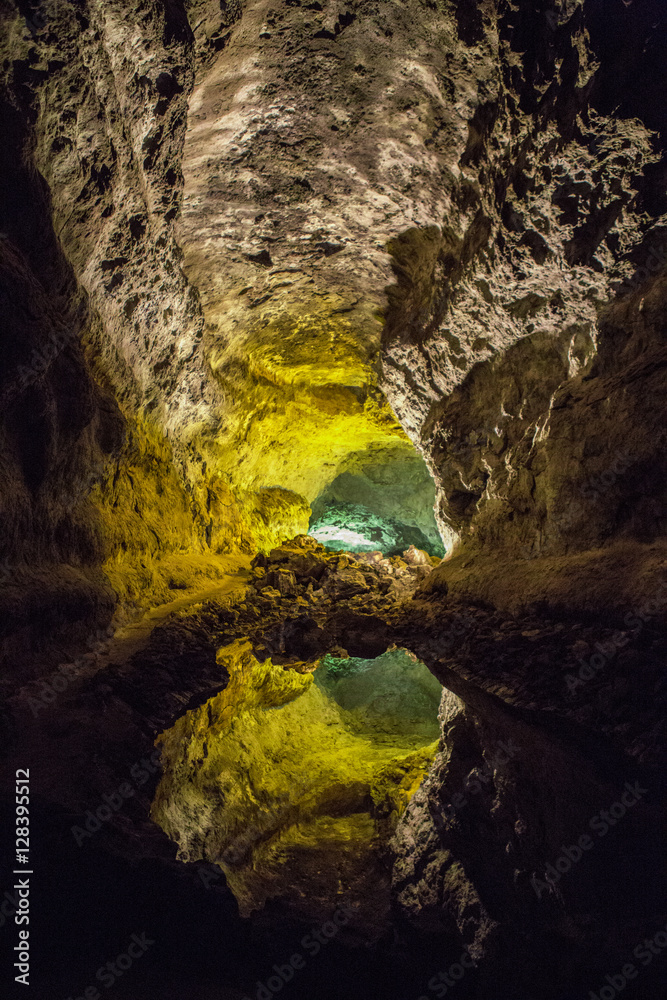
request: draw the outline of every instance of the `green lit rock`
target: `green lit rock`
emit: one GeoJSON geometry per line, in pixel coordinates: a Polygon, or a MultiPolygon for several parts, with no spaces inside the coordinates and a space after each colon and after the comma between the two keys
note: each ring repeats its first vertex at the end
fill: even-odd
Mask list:
{"type": "Polygon", "coordinates": [[[403,523],[395,518],[383,517],[362,505],[345,502],[328,502],[320,516],[311,519],[309,534],[327,548],[352,552],[381,551],[386,555],[399,555],[412,545],[426,551],[430,555],[443,557],[444,553],[442,543],[431,540],[416,526],[403,523]]]}
{"type": "Polygon", "coordinates": [[[354,454],[349,460],[349,468],[336,477],[319,495],[312,505],[309,533],[328,548],[356,552],[380,550],[386,555],[397,555],[406,550],[411,544],[433,556],[442,557],[445,551],[434,517],[435,486],[422,456],[398,448],[382,451],[377,448],[354,454]]]}
{"type": "Polygon", "coordinates": [[[345,711],[350,713],[351,726],[356,719],[359,729],[390,730],[393,738],[400,732],[406,739],[415,738],[430,742],[438,737],[437,710],[443,688],[430,671],[411,654],[402,649],[393,649],[374,659],[324,657],[314,675],[315,684],[320,687],[345,711]]]}

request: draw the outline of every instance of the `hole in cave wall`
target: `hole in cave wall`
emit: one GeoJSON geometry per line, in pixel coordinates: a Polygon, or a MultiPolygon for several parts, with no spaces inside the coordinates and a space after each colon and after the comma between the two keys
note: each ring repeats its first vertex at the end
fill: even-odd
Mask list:
{"type": "Polygon", "coordinates": [[[390,451],[352,456],[349,469],[337,476],[320,494],[312,504],[309,534],[328,549],[356,552],[381,550],[385,556],[402,554],[411,544],[435,557],[444,557],[445,549],[434,517],[435,486],[424,461],[418,453],[408,454],[403,450],[397,453],[390,451]]]}
{"type": "Polygon", "coordinates": [[[346,901],[354,909],[353,932],[369,939],[386,928],[390,910],[386,857],[388,842],[404,809],[431,767],[439,736],[438,711],[443,688],[424,664],[406,650],[393,648],[374,659],[340,658],[329,655],[298,670],[256,660],[249,641],[239,640],[219,651],[218,660],[230,673],[228,688],[182,718],[161,737],[163,774],[152,808],[152,817],[178,845],[182,861],[205,860],[222,869],[244,917],[261,910],[271,900],[277,900],[293,915],[311,920],[346,901]]]}

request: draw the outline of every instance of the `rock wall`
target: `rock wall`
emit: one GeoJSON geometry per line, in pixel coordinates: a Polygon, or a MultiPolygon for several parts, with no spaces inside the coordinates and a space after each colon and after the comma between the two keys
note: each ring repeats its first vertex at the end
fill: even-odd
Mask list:
{"type": "Polygon", "coordinates": [[[665,167],[660,133],[664,121],[656,102],[646,98],[646,77],[652,70],[663,79],[664,24],[654,4],[614,5],[608,16],[596,2],[537,7],[481,7],[474,27],[460,33],[459,46],[471,62],[487,65],[490,73],[476,84],[475,112],[468,117],[466,141],[457,151],[456,173],[447,186],[452,208],[431,227],[409,228],[391,243],[398,282],[390,294],[383,354],[383,384],[398,416],[429,461],[438,485],[442,526],[476,549],[531,557],[597,547],[614,537],[653,538],[663,533],[657,512],[665,493],[659,459],[664,442],[656,404],[663,390],[664,327],[661,320],[665,263],[665,167]]]}
{"type": "MultiPolygon", "coordinates": [[[[77,432],[65,448],[79,457],[65,477],[86,502],[77,522],[98,539],[94,553],[83,539],[52,559],[106,568],[100,582],[108,600],[149,604],[168,598],[175,560],[181,559],[176,576],[190,585],[215,571],[215,554],[237,548],[250,552],[306,529],[310,502],[364,452],[411,448],[378,388],[375,359],[380,342],[384,284],[392,277],[385,239],[414,219],[418,202],[406,195],[406,171],[417,170],[405,139],[392,151],[407,119],[394,117],[425,71],[418,67],[395,94],[392,29],[368,7],[361,17],[332,9],[312,14],[296,6],[279,15],[264,4],[171,5],[166,9],[92,3],[80,7],[48,2],[37,8],[7,4],[3,11],[3,82],[8,186],[0,227],[8,254],[19,257],[54,309],[77,316],[63,337],[44,326],[24,332],[28,319],[20,316],[15,341],[26,345],[24,354],[9,355],[10,394],[40,391],[67,339],[85,358],[86,384],[74,393],[103,397],[113,428],[98,449],[83,442],[94,433],[94,406],[80,406],[77,432]],[[348,27],[356,33],[357,69],[351,70],[352,48],[335,76],[341,125],[328,109],[319,121],[317,81],[330,72],[348,27]],[[375,126],[360,115],[369,81],[353,91],[354,114],[346,117],[347,87],[367,73],[386,107],[375,126]],[[304,153],[300,136],[307,116],[318,118],[320,161],[304,153]],[[379,177],[373,162],[380,138],[388,150],[379,177]],[[253,160],[238,171],[237,139],[253,160]],[[375,81],[377,40],[383,51],[382,71],[375,81]],[[264,118],[277,135],[265,142],[264,118]]],[[[10,576],[27,601],[19,567],[36,564],[30,540],[47,531],[38,503],[20,478],[7,448],[8,474],[29,505],[32,527],[27,538],[16,510],[6,509],[19,545],[7,553],[10,576]]],[[[437,54],[426,23],[415,25],[396,7],[396,27],[429,60],[437,54]]],[[[29,433],[44,454],[54,451],[48,431],[31,423],[29,433]]],[[[54,391],[63,406],[74,385],[54,391]]],[[[13,403],[15,424],[26,420],[13,403]]],[[[430,165],[433,202],[437,173],[430,165]]],[[[428,221],[431,202],[416,221],[428,221]]]]}
{"type": "MultiPolygon", "coordinates": [[[[427,577],[413,602],[409,569],[364,572],[342,560],[339,584],[324,590],[321,611],[295,611],[297,582],[274,554],[257,606],[267,628],[238,611],[236,625],[285,666],[332,651],[371,658],[395,641],[420,657],[446,687],[439,756],[396,830],[393,901],[399,933],[452,940],[488,965],[487,993],[502,968],[525,994],[584,983],[589,952],[600,979],[661,913],[655,833],[665,822],[655,774],[664,761],[663,680],[665,490],[663,412],[667,238],[664,153],[666,14],[654,0],[391,2],[129,4],[125,1],[3,6],[2,168],[6,183],[0,218],[3,289],[2,463],[4,644],[19,673],[26,654],[73,643],[91,625],[106,626],[117,600],[154,603],[215,574],[218,553],[263,549],[306,528],[312,502],[371,453],[384,460],[417,448],[434,476],[440,533],[454,554],[427,577]],[[533,885],[596,814],[622,796],[625,782],[649,789],[618,836],[539,896],[533,885]],[[481,785],[469,808],[443,814],[470,779],[481,785]],[[498,765],[498,742],[518,750],[498,765]]],[[[219,609],[157,641],[149,690],[141,662],[110,672],[111,690],[132,707],[137,746],[223,686],[213,649],[226,613],[219,609]]],[[[109,690],[91,685],[88,706],[108,705],[109,690]]]]}

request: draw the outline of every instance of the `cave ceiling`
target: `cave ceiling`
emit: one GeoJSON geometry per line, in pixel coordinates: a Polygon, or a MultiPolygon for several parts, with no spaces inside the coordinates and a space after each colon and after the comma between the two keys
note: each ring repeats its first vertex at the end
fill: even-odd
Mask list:
{"type": "MultiPolygon", "coordinates": [[[[238,998],[251,936],[291,934],[291,920],[323,921],[333,900],[363,898],[357,943],[372,944],[367,975],[381,983],[409,953],[422,979],[390,982],[385,995],[418,996],[425,970],[468,949],[480,966],[461,988],[477,1000],[567,1000],[594,991],[642,938],[666,923],[658,838],[664,827],[665,661],[667,274],[667,13],[656,0],[0,0],[0,622],[3,767],[34,768],[38,819],[53,873],[49,899],[61,915],[62,875],[111,894],[106,929],[151,915],[163,931],[162,962],[189,974],[188,934],[203,934],[206,976],[217,965],[221,932],[239,962],[229,995],[238,998]],[[628,786],[647,788],[630,819],[542,900],[533,883],[628,786]],[[94,840],[72,834],[158,745],[162,764],[94,840]],[[179,896],[190,919],[168,930],[179,896]]],[[[315,974],[309,996],[378,995],[377,985],[327,994],[315,974]]],[[[265,954],[247,964],[261,980],[265,954]]]]}

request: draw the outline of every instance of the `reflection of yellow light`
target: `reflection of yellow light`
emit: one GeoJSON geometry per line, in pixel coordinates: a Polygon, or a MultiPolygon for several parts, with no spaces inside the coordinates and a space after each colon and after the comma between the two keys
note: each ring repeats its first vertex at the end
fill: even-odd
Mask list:
{"type": "Polygon", "coordinates": [[[231,676],[227,687],[207,703],[187,713],[157,739],[162,749],[163,773],[151,811],[152,817],[179,846],[179,859],[192,861],[203,858],[220,865],[245,917],[272,895],[308,880],[307,871],[300,875],[304,856],[329,855],[329,871],[352,852],[364,857],[378,837],[387,838],[431,765],[437,749],[439,686],[425,666],[411,658],[387,693],[400,697],[404,682],[406,696],[430,684],[436,691],[431,709],[422,716],[418,705],[414,715],[379,711],[363,699],[346,709],[323,687],[314,682],[313,664],[301,664],[301,672],[255,659],[250,642],[241,639],[218,651],[218,662],[231,676]]]}
{"type": "Polygon", "coordinates": [[[220,317],[219,331],[207,347],[207,357],[225,399],[223,419],[205,457],[210,468],[227,474],[234,495],[248,494],[248,501],[263,486],[279,486],[311,503],[348,463],[350,455],[375,449],[414,455],[414,450],[377,385],[377,377],[371,362],[379,345],[380,326],[370,313],[360,325],[360,316],[331,315],[331,305],[313,297],[313,312],[305,312],[302,305],[294,313],[284,309],[257,322],[244,313],[242,330],[226,330],[227,319],[220,317]]]}
{"type": "Polygon", "coordinates": [[[326,525],[310,530],[309,534],[318,541],[324,544],[336,542],[342,546],[365,546],[374,547],[375,543],[359,533],[348,529],[344,529],[334,525],[326,525]]]}

